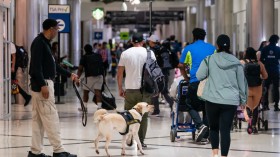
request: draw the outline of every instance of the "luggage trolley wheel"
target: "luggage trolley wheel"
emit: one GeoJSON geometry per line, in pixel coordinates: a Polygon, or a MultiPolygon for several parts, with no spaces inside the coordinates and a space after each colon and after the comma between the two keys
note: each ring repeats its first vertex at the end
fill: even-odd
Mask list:
{"type": "Polygon", "coordinates": [[[177,137],[177,131],[174,127],[172,130],[171,128],[170,134],[170,138],[171,142],[174,142],[176,137],[177,137]]]}
{"type": "Polygon", "coordinates": [[[268,128],[268,120],[265,120],[264,123],[264,128],[267,132],[268,128]]]}

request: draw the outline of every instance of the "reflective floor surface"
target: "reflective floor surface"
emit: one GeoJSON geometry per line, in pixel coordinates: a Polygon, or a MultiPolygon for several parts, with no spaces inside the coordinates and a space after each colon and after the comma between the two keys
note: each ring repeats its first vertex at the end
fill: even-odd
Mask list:
{"type": "MultiPolygon", "coordinates": [[[[177,133],[181,136],[174,142],[170,142],[170,131],[171,125],[170,110],[168,105],[163,104],[160,106],[161,112],[159,117],[149,116],[149,121],[147,135],[145,142],[148,146],[144,151],[145,155],[139,155],[135,146],[130,147],[126,147],[126,156],[164,157],[211,157],[211,148],[210,144],[202,145],[193,141],[190,133],[177,133]]],[[[88,122],[86,128],[82,124],[82,113],[77,110],[80,104],[70,83],[67,88],[67,95],[62,97],[61,100],[65,104],[57,104],[60,120],[63,143],[66,150],[81,157],[102,157],[106,156],[104,148],[104,138],[100,144],[100,155],[96,154],[94,149],[93,140],[96,136],[97,132],[96,127],[93,121],[92,117],[97,108],[92,102],[88,106],[88,122]]],[[[247,126],[245,122],[242,122],[242,128],[233,130],[231,134],[232,141],[228,157],[280,157],[280,143],[279,130],[280,126],[279,121],[280,112],[275,112],[271,110],[267,112],[268,120],[268,130],[261,129],[258,135],[248,135],[246,128],[247,126]]],[[[0,120],[0,157],[26,157],[31,145],[31,129],[32,125],[31,114],[32,105],[30,103],[27,107],[23,107],[23,104],[12,104],[12,116],[10,120],[0,120]]],[[[113,157],[117,157],[121,156],[121,135],[114,130],[112,142],[109,147],[109,151],[113,157]]],[[[109,78],[107,81],[112,92],[116,97],[118,110],[122,110],[124,102],[118,95],[116,81],[109,78]]],[[[46,136],[44,142],[44,149],[43,153],[50,155],[52,154],[52,149],[46,136]]]]}

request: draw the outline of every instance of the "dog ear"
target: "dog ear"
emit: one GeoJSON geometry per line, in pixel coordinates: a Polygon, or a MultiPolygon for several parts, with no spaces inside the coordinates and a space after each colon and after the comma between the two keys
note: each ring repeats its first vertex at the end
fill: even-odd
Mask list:
{"type": "Polygon", "coordinates": [[[140,104],[137,105],[137,110],[141,112],[142,112],[142,105],[140,104]]]}

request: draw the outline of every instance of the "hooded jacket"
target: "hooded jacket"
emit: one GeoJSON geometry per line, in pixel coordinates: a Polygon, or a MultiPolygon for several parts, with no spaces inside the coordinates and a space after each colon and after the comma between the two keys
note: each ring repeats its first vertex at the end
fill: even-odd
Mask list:
{"type": "Polygon", "coordinates": [[[246,79],[244,75],[244,70],[242,65],[238,59],[234,56],[230,54],[223,52],[219,52],[207,57],[206,59],[202,61],[198,70],[196,76],[199,80],[203,80],[208,76],[208,80],[206,82],[201,98],[210,102],[219,104],[238,105],[242,104],[246,104],[247,100],[247,93],[248,87],[246,79]],[[208,75],[209,71],[209,77],[208,75]]]}

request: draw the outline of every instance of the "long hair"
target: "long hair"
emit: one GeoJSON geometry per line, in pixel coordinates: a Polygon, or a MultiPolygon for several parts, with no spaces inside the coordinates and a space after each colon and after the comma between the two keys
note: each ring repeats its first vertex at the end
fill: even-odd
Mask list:
{"type": "Polygon", "coordinates": [[[257,60],[256,52],[257,52],[254,48],[250,47],[249,46],[246,50],[245,57],[245,59],[253,60],[257,60]]]}

